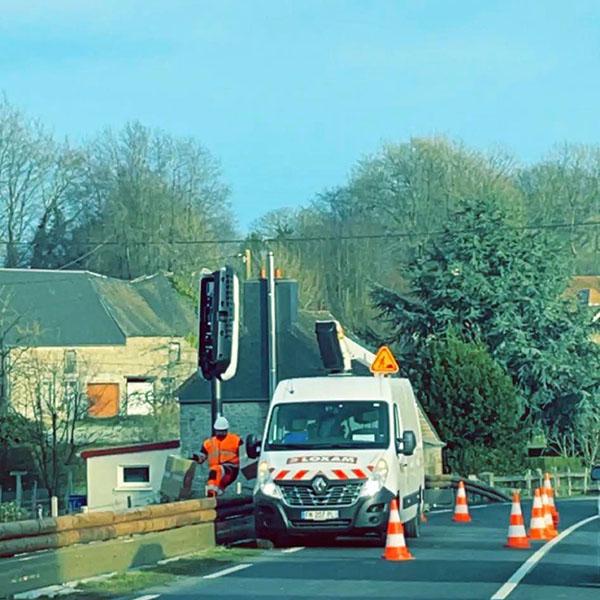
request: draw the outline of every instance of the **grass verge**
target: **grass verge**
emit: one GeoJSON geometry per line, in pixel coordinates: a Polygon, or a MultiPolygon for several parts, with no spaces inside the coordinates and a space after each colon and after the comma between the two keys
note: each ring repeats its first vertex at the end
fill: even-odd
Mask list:
{"type": "MultiPolygon", "coordinates": [[[[243,548],[227,548],[219,547],[190,555],[159,565],[152,566],[117,574],[108,578],[77,584],[71,593],[63,593],[59,596],[52,596],[66,600],[108,600],[118,598],[153,588],[169,584],[178,578],[193,577],[199,577],[233,566],[237,563],[251,559],[260,554],[260,550],[243,548]]],[[[37,600],[49,600],[50,596],[40,596],[37,600]]]]}

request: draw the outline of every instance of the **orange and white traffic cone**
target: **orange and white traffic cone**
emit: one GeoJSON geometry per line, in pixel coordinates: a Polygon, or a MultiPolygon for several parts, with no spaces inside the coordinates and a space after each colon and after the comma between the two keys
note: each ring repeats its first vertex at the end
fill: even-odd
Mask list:
{"type": "Polygon", "coordinates": [[[508,536],[506,547],[510,548],[523,549],[531,548],[526,532],[521,507],[519,491],[514,491],[513,494],[512,505],[509,523],[508,536]]]}
{"type": "Polygon", "coordinates": [[[545,474],[544,486],[549,503],[551,511],[552,518],[555,529],[558,529],[558,525],[560,521],[560,517],[554,501],[554,490],[553,490],[549,473],[545,474]]]}
{"type": "Polygon", "coordinates": [[[382,558],[392,561],[400,561],[409,560],[414,558],[409,551],[406,545],[404,534],[403,526],[400,518],[397,499],[395,497],[391,502],[387,533],[386,544],[382,558]]]}
{"type": "Polygon", "coordinates": [[[547,539],[551,539],[557,536],[559,534],[554,527],[550,505],[548,499],[545,488],[541,488],[541,493],[543,508],[545,528],[545,534],[547,539]]]}
{"type": "Polygon", "coordinates": [[[546,535],[546,527],[541,493],[540,488],[536,488],[533,503],[531,517],[529,539],[536,541],[545,541],[548,539],[546,535]]]}
{"type": "Polygon", "coordinates": [[[465,489],[463,481],[460,481],[456,498],[455,510],[454,512],[453,521],[466,523],[471,522],[471,518],[469,514],[468,507],[467,498],[465,489]]]}

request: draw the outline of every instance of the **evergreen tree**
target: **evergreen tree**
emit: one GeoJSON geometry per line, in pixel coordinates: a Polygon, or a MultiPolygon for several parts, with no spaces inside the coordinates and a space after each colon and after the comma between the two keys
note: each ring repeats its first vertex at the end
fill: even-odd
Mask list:
{"type": "Polygon", "coordinates": [[[431,367],[423,380],[425,395],[425,407],[442,438],[447,444],[445,455],[447,465],[451,471],[465,475],[490,470],[497,473],[515,470],[525,457],[526,436],[519,426],[520,412],[518,394],[510,378],[498,364],[492,359],[484,345],[478,342],[464,342],[451,329],[447,335],[432,341],[428,346],[428,357],[431,367]]]}
{"type": "Polygon", "coordinates": [[[449,226],[424,249],[423,255],[411,261],[408,269],[413,293],[406,295],[380,288],[374,290],[374,298],[389,327],[386,341],[393,342],[410,375],[418,382],[423,372],[426,340],[442,334],[452,325],[465,339],[482,341],[495,359],[505,368],[520,391],[520,412],[529,424],[547,428],[568,428],[577,406],[592,396],[599,383],[600,349],[591,339],[594,325],[589,310],[564,297],[569,279],[569,266],[551,239],[513,225],[515,217],[492,200],[465,200],[449,226]]]}

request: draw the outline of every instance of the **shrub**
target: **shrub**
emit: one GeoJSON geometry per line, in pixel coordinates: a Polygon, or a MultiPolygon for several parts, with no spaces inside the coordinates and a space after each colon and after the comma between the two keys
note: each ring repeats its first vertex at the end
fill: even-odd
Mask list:
{"type": "Polygon", "coordinates": [[[526,435],[520,421],[521,414],[517,390],[503,368],[495,362],[483,345],[477,342],[465,342],[452,331],[441,338],[433,341],[429,345],[431,367],[427,379],[424,401],[428,413],[447,445],[445,452],[446,462],[451,471],[464,475],[486,471],[491,471],[499,474],[518,471],[523,466],[526,453],[526,435]]]}
{"type": "Polygon", "coordinates": [[[27,519],[28,515],[26,510],[20,507],[14,502],[0,503],[0,523],[3,523],[17,521],[27,519]]]}

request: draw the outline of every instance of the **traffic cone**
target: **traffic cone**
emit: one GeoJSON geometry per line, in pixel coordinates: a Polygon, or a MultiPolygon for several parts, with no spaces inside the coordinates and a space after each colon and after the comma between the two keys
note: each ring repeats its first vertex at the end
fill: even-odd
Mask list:
{"type": "Polygon", "coordinates": [[[551,511],[552,518],[555,529],[558,529],[558,525],[560,521],[560,517],[554,501],[554,490],[553,490],[549,473],[545,474],[544,486],[549,503],[551,511]]]}
{"type": "Polygon", "coordinates": [[[410,553],[405,542],[403,526],[399,515],[398,502],[395,497],[391,502],[387,533],[386,544],[382,558],[392,561],[400,561],[409,560],[414,558],[410,553]]]}
{"type": "Polygon", "coordinates": [[[542,488],[541,493],[543,509],[545,528],[545,534],[547,539],[551,539],[557,536],[559,534],[554,527],[550,506],[546,492],[546,488],[542,488]]]}
{"type": "Polygon", "coordinates": [[[540,488],[536,488],[533,503],[531,517],[529,539],[537,541],[544,541],[548,539],[546,535],[546,529],[542,499],[540,488]]]}
{"type": "Polygon", "coordinates": [[[508,536],[506,547],[512,548],[523,549],[531,548],[526,532],[520,502],[520,495],[518,491],[513,491],[512,505],[509,523],[508,536]]]}
{"type": "Polygon", "coordinates": [[[453,521],[466,523],[471,522],[471,518],[468,509],[467,498],[463,481],[460,481],[456,498],[455,510],[454,512],[453,521]]]}

